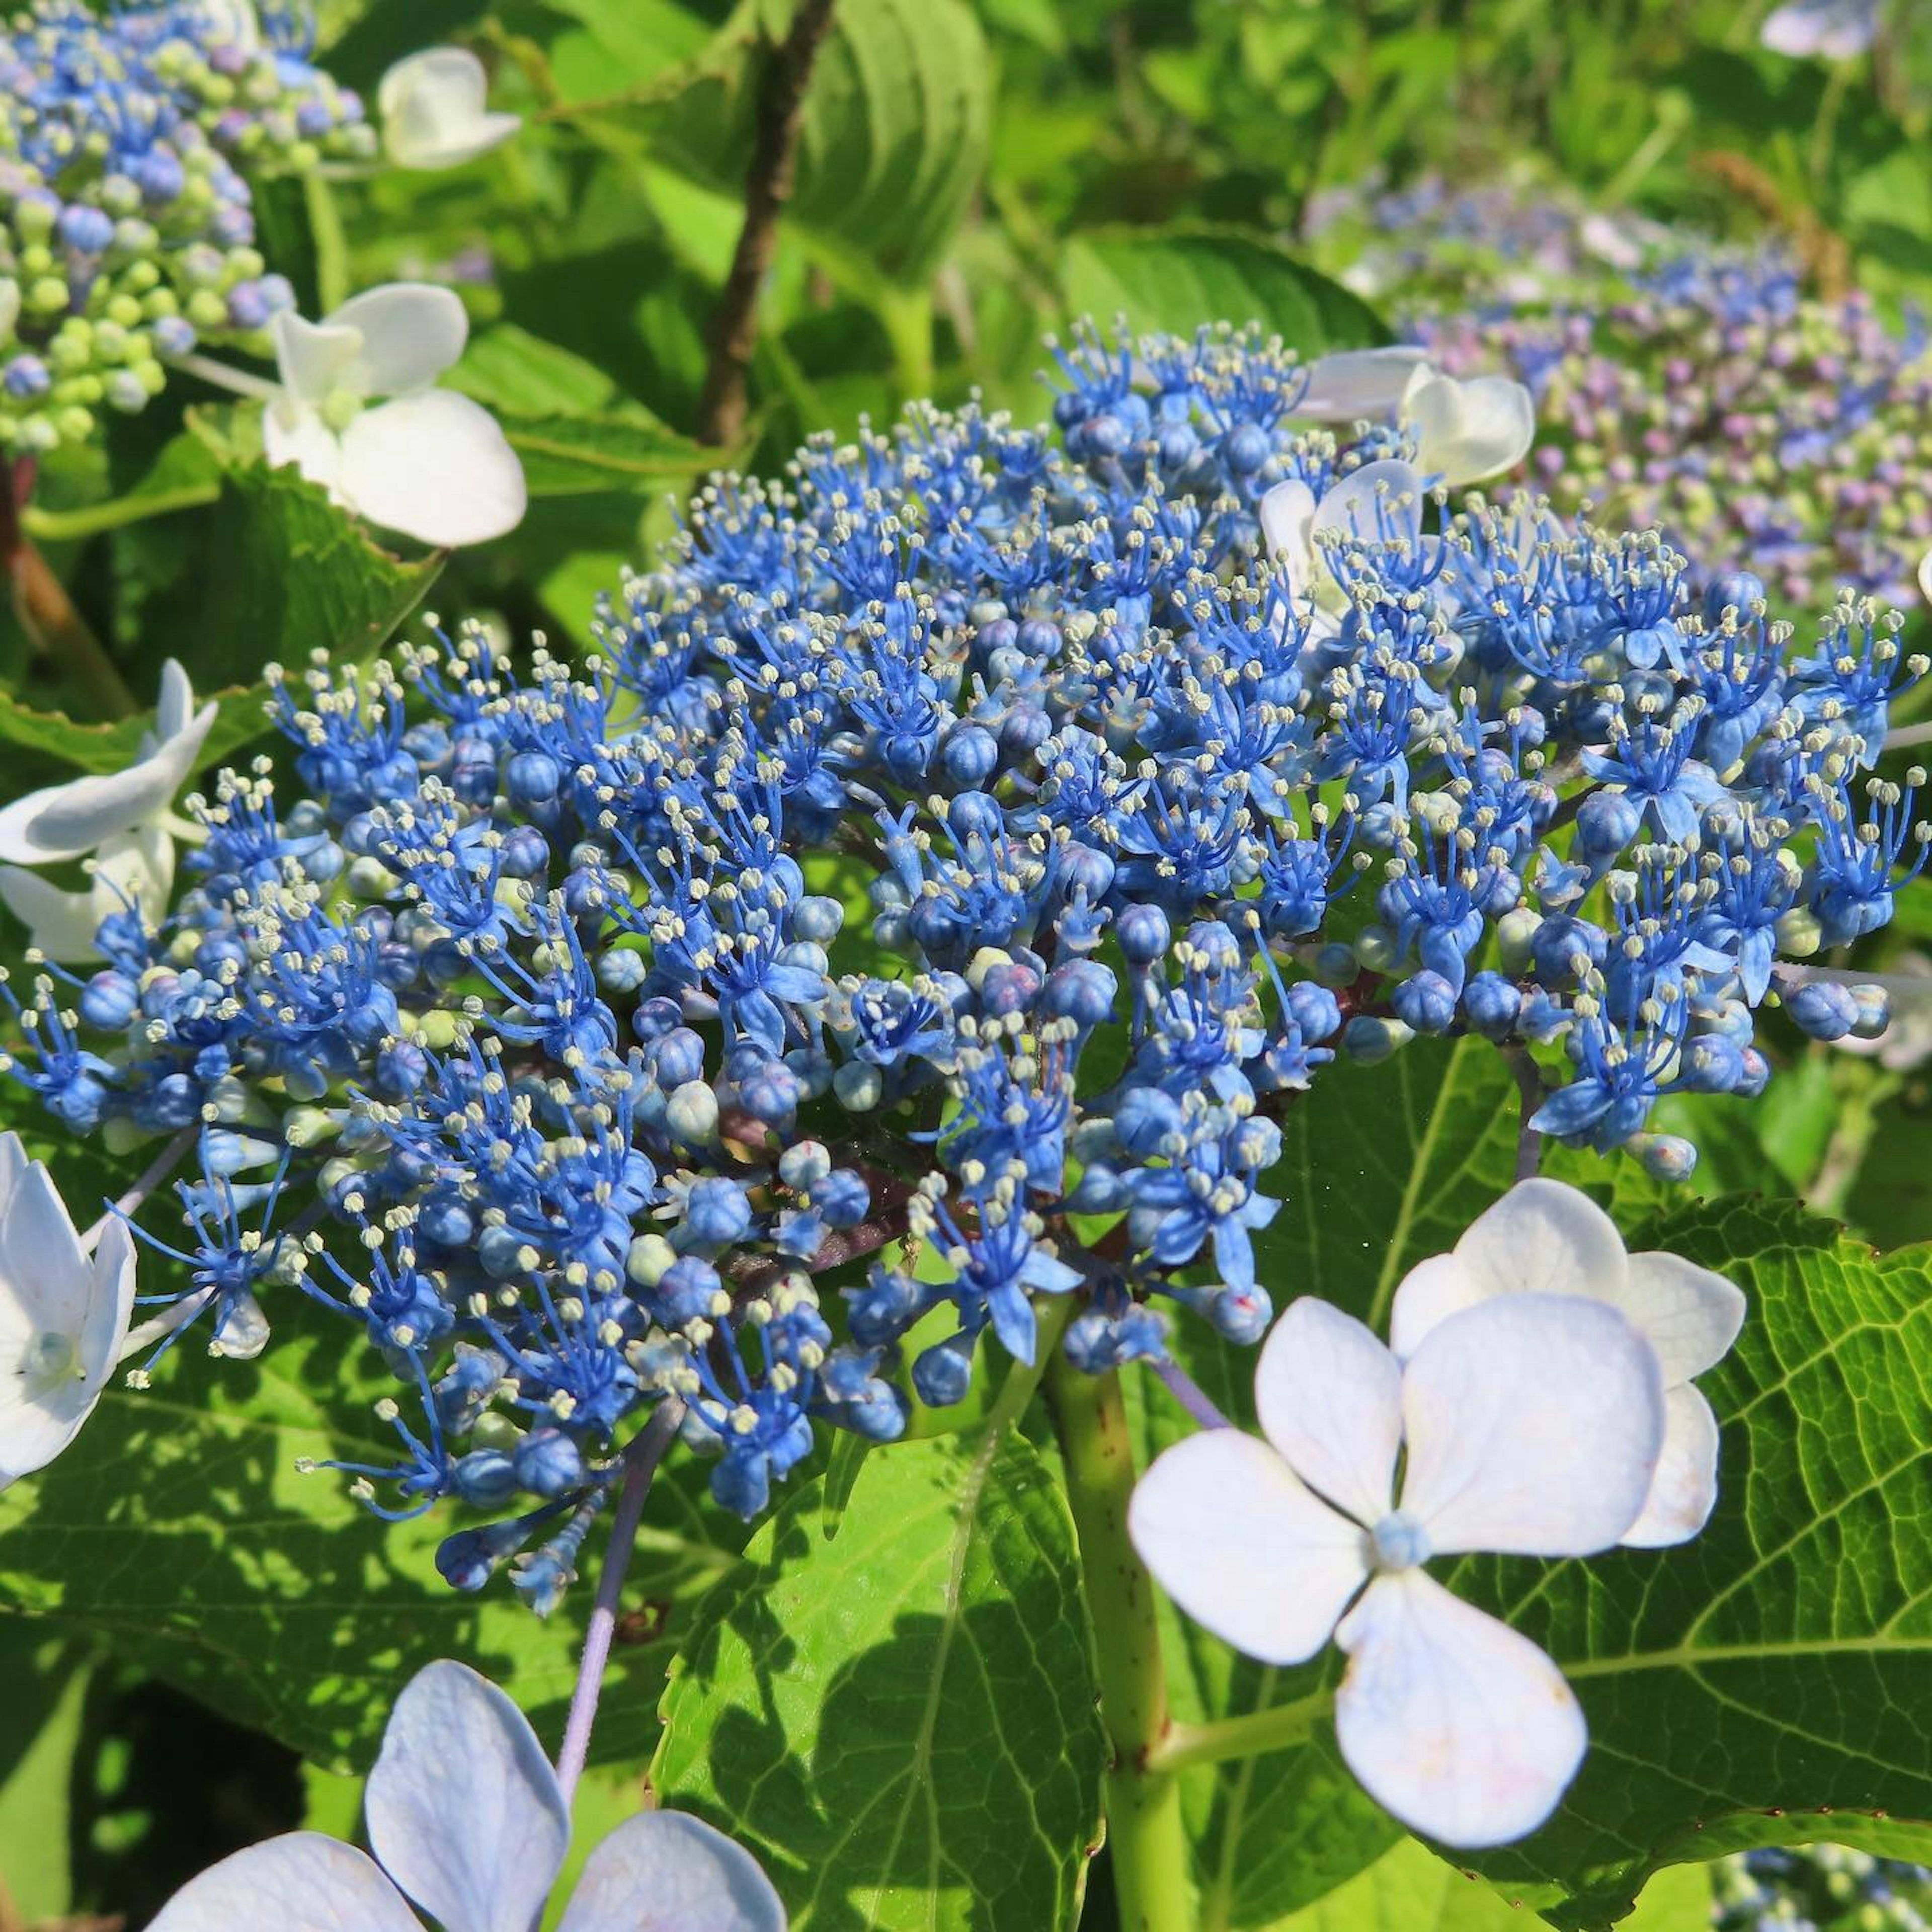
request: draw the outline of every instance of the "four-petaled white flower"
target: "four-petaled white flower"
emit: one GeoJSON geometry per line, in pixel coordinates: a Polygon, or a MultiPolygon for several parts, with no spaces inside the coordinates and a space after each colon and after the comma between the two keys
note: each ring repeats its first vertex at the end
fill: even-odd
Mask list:
{"type": "Polygon", "coordinates": [[[410,170],[430,170],[454,167],[478,157],[514,136],[522,123],[517,113],[490,111],[487,106],[488,79],[482,61],[466,48],[440,46],[424,50],[392,65],[381,79],[377,98],[385,152],[395,165],[410,170]]]}
{"type": "Polygon", "coordinates": [[[52,1461],[73,1441],[97,1404],[126,1342],[134,1294],[136,1253],[129,1228],[118,1216],[109,1219],[90,1257],[44,1164],[29,1161],[16,1133],[0,1134],[0,1488],[52,1461]]]}
{"type": "Polygon", "coordinates": [[[1264,1442],[1232,1429],[1204,1430],[1163,1452],[1136,1487],[1129,1510],[1132,1540],[1154,1575],[1189,1615],[1244,1653],[1278,1666],[1306,1660],[1332,1636],[1351,1659],[1334,1714],[1341,1754],[1370,1793],[1400,1820],[1444,1844],[1473,1849],[1522,1838],[1548,1817],[1580,1763],[1587,1738],[1582,1710],[1555,1663],[1531,1640],[1461,1601],[1425,1572],[1431,1557],[1480,1552],[1557,1558],[1588,1556],[1615,1546],[1643,1508],[1664,1438],[1665,1397],[1658,1358],[1641,1334],[1612,1307],[1580,1296],[1499,1295],[1438,1324],[1405,1365],[1362,1324],[1319,1300],[1298,1300],[1277,1323],[1262,1352],[1255,1384],[1264,1442]]]}
{"type": "Polygon", "coordinates": [[[212,703],[196,711],[188,678],[172,658],[164,665],[154,721],[134,764],[120,772],[86,777],[26,794],[0,812],[0,900],[28,926],[32,943],[52,959],[69,962],[95,956],[95,934],[102,921],[135,900],[150,923],[158,922],[166,908],[174,875],[174,842],[170,811],[175,796],[196,769],[217,710],[212,703]],[[22,868],[54,864],[92,854],[94,883],[87,890],[64,890],[22,868]]]}
{"type": "MultiPolygon", "coordinates": [[[[528,1932],[538,1922],[562,1866],[570,1835],[569,1806],[530,1724],[508,1696],[464,1664],[441,1660],[423,1668],[399,1696],[365,1791],[365,1826],[374,1856],[321,1834],[298,1831],[235,1852],[191,1881],[153,1919],[149,1932],[235,1932],[258,1927],[290,1932],[422,1932],[410,1900],[448,1932],[528,1932]]],[[[752,1856],[700,1820],[674,1811],[644,1811],[618,1827],[590,1854],[557,1932],[784,1932],[784,1907],[752,1856]]]]}
{"type": "Polygon", "coordinates": [[[1764,20],[1759,32],[1761,45],[1795,59],[1817,57],[1843,60],[1853,59],[1868,50],[1877,37],[1880,0],[1792,0],[1776,8],[1764,20]]]}
{"type": "Polygon", "coordinates": [[[1660,1454],[1642,1511],[1619,1539],[1631,1547],[1662,1547],[1683,1542],[1702,1530],[1716,1502],[1718,1429],[1712,1408],[1690,1380],[1717,1364],[1736,1340],[1745,1316],[1744,1295],[1725,1278],[1668,1252],[1629,1254],[1611,1217],[1578,1189],[1549,1179],[1532,1178],[1518,1184],[1473,1222],[1451,1253],[1424,1260],[1400,1284],[1391,1310],[1390,1343],[1398,1358],[1412,1357],[1441,1322],[1494,1298],[1517,1293],[1586,1297],[1616,1307],[1649,1343],[1660,1364],[1665,1391],[1665,1426],[1660,1454]]]}
{"type": "Polygon", "coordinates": [[[440,547],[483,542],[514,528],[526,508],[526,484],[520,462],[490,412],[468,397],[432,386],[460,357],[467,338],[467,315],[454,292],[432,284],[390,284],[356,295],[318,324],[282,310],[271,323],[280,386],[267,400],[263,424],[266,452],[272,464],[293,464],[345,507],[378,524],[440,547]]]}

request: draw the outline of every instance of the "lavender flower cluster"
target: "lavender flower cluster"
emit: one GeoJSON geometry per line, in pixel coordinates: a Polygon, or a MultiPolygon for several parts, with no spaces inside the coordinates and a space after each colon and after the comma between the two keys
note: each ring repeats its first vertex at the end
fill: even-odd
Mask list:
{"type": "Polygon", "coordinates": [[[137,412],[164,386],[166,364],[207,338],[258,344],[273,313],[293,306],[293,292],[258,250],[249,172],[309,169],[325,159],[366,159],[376,147],[359,101],[310,63],[314,24],[303,7],[174,0],[98,12],[75,0],[40,0],[0,32],[0,449],[39,454],[92,436],[103,410],[137,412]]]}
{"type": "Polygon", "coordinates": [[[1796,1850],[1771,1849],[1739,1855],[1716,1867],[1716,1898],[1713,1922],[1718,1932],[1928,1932],[1932,1927],[1932,1872],[1923,1867],[1829,1845],[1796,1850]]]}
{"type": "Polygon", "coordinates": [[[1776,246],[1756,249],[1666,234],[1635,218],[1617,221],[1557,200],[1499,188],[1459,193],[1428,183],[1378,202],[1374,274],[1412,304],[1405,325],[1440,368],[1459,376],[1501,370],[1530,387],[1546,431],[1531,473],[1565,512],[1591,504],[1618,521],[1659,527],[1706,573],[1745,556],[1783,603],[1813,611],[1845,584],[1882,602],[1912,602],[1914,572],[1932,540],[1932,358],[1924,321],[1914,314],[1894,327],[1862,293],[1826,302],[1804,296],[1796,261],[1776,246]]]}
{"type": "Polygon", "coordinates": [[[640,1415],[676,1398],[722,1503],[752,1516],[828,1423],[880,1440],[964,1395],[991,1343],[1025,1364],[1055,1342],[1084,1371],[1161,1353],[1174,1310],[1246,1343],[1270,1319],[1254,1244],[1277,1210],[1281,1114],[1338,1054],[1372,1063],[1422,1035],[1478,1035],[1546,1064],[1538,1132],[1684,1174],[1696,1150],[1646,1124],[1660,1094],[1759,1092],[1772,1073],[1754,1031],[1767,1001],[1822,1038],[1881,1030],[1883,997],[1786,964],[1881,926],[1927,850],[1914,792],[1873,773],[1893,698],[1926,669],[1898,646],[1898,620],[1849,597],[1802,649],[1741,572],[1693,604],[1684,560],[1657,538],[1568,523],[1539,500],[1449,505],[1379,430],[1348,447],[1295,422],[1310,373],[1278,344],[1225,328],[1109,348],[1089,338],[1061,352],[1053,431],[918,407],[891,434],[808,444],[782,484],[716,480],[659,566],[604,604],[598,653],[575,665],[539,646],[520,669],[476,625],[363,673],[319,664],[279,684],[292,779],[261,761],[190,804],[205,833],[179,902],[110,916],[91,979],[47,969],[16,1010],[25,1044],[8,1064],[71,1131],[198,1147],[172,1317],[230,1355],[264,1346],[263,1291],[306,1293],[356,1325],[395,1373],[398,1461],[352,1472],[386,1513],[453,1502],[488,1516],[443,1544],[444,1575],[475,1588],[502,1564],[538,1608],[555,1600],[640,1415]],[[1269,556],[1285,499],[1316,506],[1297,547],[1269,556]]]}

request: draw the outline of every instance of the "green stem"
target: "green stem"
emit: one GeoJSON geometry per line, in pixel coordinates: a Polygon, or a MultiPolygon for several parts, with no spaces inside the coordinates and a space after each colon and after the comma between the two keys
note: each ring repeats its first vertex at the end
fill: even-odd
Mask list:
{"type": "Polygon", "coordinates": [[[1306,1742],[1318,1722],[1333,1710],[1333,1695],[1321,1693],[1256,1712],[1206,1724],[1172,1725],[1149,1760],[1153,1767],[1170,1777],[1190,1767],[1252,1756],[1306,1742]]]}
{"type": "Polygon", "coordinates": [[[318,298],[321,313],[326,316],[342,305],[351,292],[350,254],[340,212],[328,180],[312,170],[303,178],[305,203],[315,254],[318,298]]]}
{"type": "Polygon", "coordinates": [[[1127,1510],[1136,1474],[1117,1371],[1096,1377],[1079,1372],[1056,1354],[1047,1376],[1080,1549],[1084,1588],[1094,1634],[1102,1712],[1112,1746],[1106,1789],[1107,1830],[1122,1932],[1174,1932],[1192,1922],[1187,1851],[1177,1778],[1154,1761],[1171,1731],[1152,1582],[1128,1537],[1127,1510]]]}

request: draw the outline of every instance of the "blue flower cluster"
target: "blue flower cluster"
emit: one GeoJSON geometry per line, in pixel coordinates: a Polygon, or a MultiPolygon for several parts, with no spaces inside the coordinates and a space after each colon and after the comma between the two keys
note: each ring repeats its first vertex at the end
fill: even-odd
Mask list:
{"type": "Polygon", "coordinates": [[[1849,599],[1800,652],[1744,574],[1690,609],[1680,559],[1654,538],[1566,524],[1538,502],[1444,503],[1380,431],[1352,448],[1294,421],[1308,372],[1277,344],[1221,328],[1194,339],[1065,348],[1052,434],[979,412],[914,409],[893,434],[808,445],[782,485],[714,481],[659,566],[604,603],[595,656],[514,666],[478,626],[360,673],[320,664],[278,682],[293,782],[262,762],[192,805],[206,834],[178,904],[128,908],[101,927],[104,970],[23,1001],[14,1070],[74,1130],[198,1139],[202,1174],[184,1186],[194,1315],[224,1353],[262,1346],[264,1286],[302,1289],[358,1326],[398,1378],[400,1461],[356,1474],[386,1510],[452,1500],[487,1515],[443,1545],[444,1574],[473,1588],[502,1563],[539,1607],[561,1588],[640,1412],[675,1396],[722,1502],[750,1516],[830,1423],[881,1440],[967,1392],[986,1334],[1022,1364],[1055,1345],[1088,1372],[1161,1352],[1176,1307],[1248,1342],[1270,1318],[1256,1243],[1276,1210],[1281,1116],[1337,1053],[1375,1062],[1420,1035],[1480,1035],[1544,1066],[1542,1133],[1684,1172],[1695,1151],[1647,1125],[1660,1094],[1760,1090],[1772,1074],[1753,1030],[1768,1000],[1820,1038],[1880,1029],[1882,998],[1787,963],[1873,929],[1926,854],[1913,790],[1874,775],[1891,700],[1926,668],[1900,651],[1895,620],[1849,599]],[[1262,511],[1274,488],[1317,502],[1306,554],[1268,555],[1262,511]]]}
{"type": "Polygon", "coordinates": [[[200,338],[254,339],[293,294],[257,250],[251,190],[244,171],[300,170],[329,158],[366,158],[376,147],[359,100],[310,64],[314,25],[304,7],[177,0],[97,11],[76,0],[40,0],[0,32],[0,449],[39,453],[92,436],[102,411],[137,412],[164,386],[166,360],[191,352],[200,338]]]}

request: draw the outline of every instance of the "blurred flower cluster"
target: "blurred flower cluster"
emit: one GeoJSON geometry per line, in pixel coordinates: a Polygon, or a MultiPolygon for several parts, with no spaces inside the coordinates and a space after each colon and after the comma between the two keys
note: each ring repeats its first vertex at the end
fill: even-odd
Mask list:
{"type": "Polygon", "coordinates": [[[1434,180],[1356,206],[1346,196],[1329,196],[1316,219],[1340,234],[1366,212],[1373,236],[1353,278],[1408,305],[1404,326],[1448,374],[1508,373],[1532,388],[1545,436],[1530,473],[1560,508],[1659,528],[1691,558],[1700,580],[1745,557],[1781,602],[1808,612],[1823,608],[1842,584],[1886,602],[1911,602],[1913,573],[1932,542],[1932,358],[1919,317],[1892,326],[1863,294],[1827,302],[1804,295],[1796,261],[1775,245],[1754,249],[1666,230],[1640,218],[1592,212],[1574,199],[1502,186],[1463,191],[1434,180]]]}
{"type": "MultiPolygon", "coordinates": [[[[1513,463],[1528,434],[1510,386],[1459,386],[1388,350],[1300,362],[1276,344],[1220,327],[1193,337],[1062,347],[1054,430],[917,406],[892,433],[808,443],[781,484],[718,478],[658,566],[605,602],[598,655],[573,664],[539,647],[518,665],[476,625],[363,671],[321,664],[277,679],[292,775],[260,762],[187,803],[200,833],[175,904],[128,901],[98,923],[92,977],[48,964],[15,1000],[21,1044],[8,1064],[69,1131],[193,1153],[164,1346],[191,1328],[231,1356],[264,1346],[266,1291],[307,1294],[340,1312],[394,1370],[399,1460],[352,1472],[378,1508],[412,1513],[448,1498],[485,1516],[442,1545],[444,1574],[476,1588],[502,1564],[539,1608],[555,1600],[640,1414],[675,1396],[722,1504],[754,1515],[827,1422],[879,1440],[967,1394],[986,1337],[1023,1365],[1057,1343],[1084,1371],[1162,1352],[1172,1310],[1252,1342],[1271,1319],[1255,1246],[1281,1203],[1282,1114],[1338,1054],[1372,1064],[1427,1034],[1492,1040],[1534,1086],[1535,1132],[1683,1175],[1696,1149],[1648,1126],[1662,1094],[1760,1092],[1772,1076],[1754,1030],[1767,1001],[1820,1038],[1882,1030],[1884,998],[1793,963],[1881,926],[1926,854],[1914,788],[1874,774],[1892,698],[1923,674],[1885,611],[1850,596],[1801,642],[1741,572],[1693,599],[1684,560],[1656,534],[1592,529],[1534,500],[1450,501],[1434,479],[1513,463]]],[[[153,814],[151,785],[92,779],[22,803],[18,839],[67,856],[153,814]]]]}
{"type": "Polygon", "coordinates": [[[292,304],[292,291],[259,249],[250,177],[371,157],[376,145],[359,100],[311,64],[312,22],[296,2],[253,8],[244,0],[176,0],[96,11],[73,0],[40,0],[0,32],[0,449],[40,453],[93,435],[103,410],[137,412],[164,386],[166,364],[210,338],[260,346],[272,316],[292,304]]]}
{"type": "Polygon", "coordinates": [[[1836,1846],[1813,1846],[1798,1850],[1765,1850],[1740,1855],[1717,1866],[1715,1924],[1720,1932],[1925,1932],[1932,1924],[1932,1870],[1836,1846]]]}

